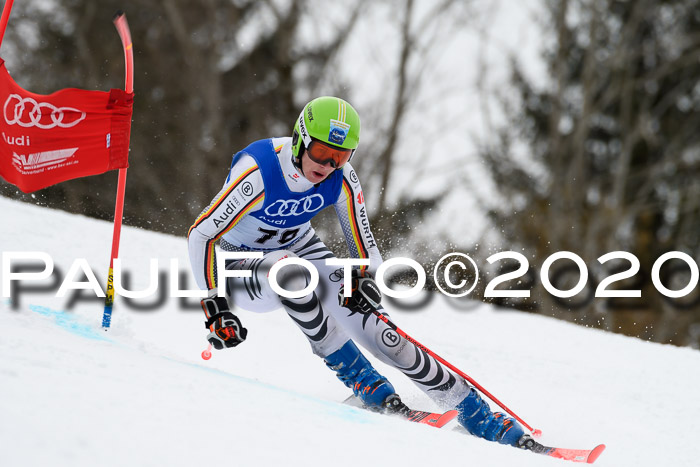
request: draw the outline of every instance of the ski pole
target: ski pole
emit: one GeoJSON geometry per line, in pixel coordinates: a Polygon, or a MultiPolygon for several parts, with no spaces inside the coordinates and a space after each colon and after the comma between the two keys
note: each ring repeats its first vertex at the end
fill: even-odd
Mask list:
{"type": "Polygon", "coordinates": [[[399,328],[387,317],[376,310],[372,312],[380,319],[401,336],[428,354],[466,380],[523,425],[532,433],[534,437],[539,437],[543,433],[538,429],[534,429],[511,410],[496,398],[489,392],[469,376],[423,345],[407,334],[399,328]]]}
{"type": "Polygon", "coordinates": [[[209,360],[210,359],[212,355],[211,350],[212,346],[210,343],[207,348],[203,351],[202,351],[201,355],[202,359],[207,360],[209,360]]]}

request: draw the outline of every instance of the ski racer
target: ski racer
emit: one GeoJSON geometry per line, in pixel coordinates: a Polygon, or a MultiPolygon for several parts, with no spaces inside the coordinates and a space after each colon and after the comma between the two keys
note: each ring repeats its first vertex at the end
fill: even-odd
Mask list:
{"type": "MultiPolygon", "coordinates": [[[[474,388],[425,352],[409,342],[372,314],[375,309],[385,314],[380,304],[381,296],[372,276],[383,261],[370,228],[363,193],[357,174],[350,164],[360,140],[360,117],[350,104],[336,97],[319,97],[305,105],[294,125],[292,137],[272,138],[254,142],[234,156],[224,186],[188,231],[188,246],[192,270],[199,287],[210,292],[201,302],[206,317],[207,339],[215,349],[233,348],[245,341],[247,333],[239,318],[232,313],[232,304],[251,312],[266,312],[283,308],[307,338],[313,350],[366,407],[379,411],[396,411],[405,407],[389,381],[377,372],[361,351],[360,346],[383,362],[400,370],[441,407],[458,410],[458,420],[471,434],[504,444],[518,446],[529,437],[515,420],[500,413],[493,413],[474,388]],[[352,270],[352,295],[346,299],[342,285],[343,269],[325,262],[335,256],[315,233],[309,221],[327,206],[334,206],[352,258],[370,259],[370,266],[352,270]],[[319,286],[301,298],[290,298],[277,294],[270,285],[267,274],[273,265],[284,258],[301,258],[312,263],[319,272],[319,286]],[[217,282],[215,245],[217,241],[222,250],[237,252],[262,252],[262,257],[227,261],[226,270],[251,270],[251,277],[227,277],[224,285],[217,282]],[[225,287],[226,297],[218,297],[218,287],[225,287]]],[[[310,273],[303,266],[292,264],[279,269],[276,281],[287,291],[297,291],[307,288],[310,273]]]]}

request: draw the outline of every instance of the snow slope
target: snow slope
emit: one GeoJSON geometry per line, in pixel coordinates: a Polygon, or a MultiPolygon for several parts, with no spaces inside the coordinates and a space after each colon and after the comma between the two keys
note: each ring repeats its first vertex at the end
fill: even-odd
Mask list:
{"type": "MultiPolygon", "coordinates": [[[[46,293],[24,291],[15,311],[5,298],[0,304],[0,466],[46,466],[337,465],[485,465],[554,466],[568,463],[505,447],[467,436],[452,424],[440,430],[362,411],[339,403],[350,393],[310,351],[306,341],[284,313],[239,313],[250,332],[248,340],[236,349],[218,352],[207,362],[199,357],[206,344],[201,312],[181,310],[174,298],[149,311],[134,311],[118,299],[111,331],[100,331],[101,303],[81,301],[66,313],[67,301],[46,293]]],[[[416,312],[392,311],[393,318],[402,328],[468,373],[544,434],[544,444],[587,449],[603,441],[608,447],[596,466],[698,466],[700,422],[700,351],[644,342],[542,317],[484,307],[458,312],[437,296],[426,309],[416,312]]],[[[0,198],[0,243],[2,252],[39,250],[51,254],[64,275],[75,258],[85,258],[100,279],[106,274],[111,224],[0,198]]],[[[148,258],[159,258],[163,270],[171,258],[178,258],[183,272],[187,269],[186,240],[127,227],[122,236],[121,257],[134,275],[134,289],[145,287],[148,258]]],[[[407,403],[418,408],[433,408],[431,402],[399,373],[378,363],[407,403]]]]}

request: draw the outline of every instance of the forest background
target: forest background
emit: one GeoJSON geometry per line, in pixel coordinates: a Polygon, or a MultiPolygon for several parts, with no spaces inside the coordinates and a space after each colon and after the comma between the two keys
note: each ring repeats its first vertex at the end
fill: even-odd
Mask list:
{"type": "MultiPolygon", "coordinates": [[[[653,263],[667,251],[681,251],[698,260],[700,254],[700,0],[638,1],[590,0],[469,1],[385,0],[374,1],[230,0],[26,0],[15,3],[2,52],[10,74],[27,90],[46,94],[65,87],[105,90],[123,86],[122,47],[109,19],[118,8],[126,11],[134,40],[136,93],[124,223],[181,236],[223,184],[232,154],[256,139],[288,135],[304,103],[317,95],[336,95],[354,104],[362,118],[361,145],[353,164],[361,178],[374,233],[385,258],[403,255],[417,259],[428,270],[443,254],[460,250],[475,259],[484,275],[462,307],[473,298],[655,341],[700,348],[700,289],[674,300],[659,293],[650,280],[653,263]],[[573,297],[562,300],[545,291],[539,273],[546,258],[557,251],[572,251],[587,263],[590,275],[585,290],[573,297]],[[640,272],[612,287],[641,290],[642,298],[605,299],[592,297],[603,278],[630,268],[625,260],[601,264],[596,258],[615,250],[629,251],[640,260],[640,272]],[[500,251],[520,251],[529,261],[527,274],[498,288],[532,290],[529,298],[484,298],[485,285],[496,276],[518,268],[515,260],[490,263],[485,259],[500,251]]],[[[28,196],[0,180],[0,195],[104,219],[112,219],[117,174],[109,174],[66,182],[28,196]]],[[[690,269],[680,260],[671,260],[661,268],[661,280],[669,289],[681,289],[690,281],[690,269]]],[[[334,213],[324,212],[315,225],[334,250],[346,257],[334,213]]],[[[551,271],[551,282],[561,289],[573,288],[580,276],[574,264],[561,261],[551,271]]]]}

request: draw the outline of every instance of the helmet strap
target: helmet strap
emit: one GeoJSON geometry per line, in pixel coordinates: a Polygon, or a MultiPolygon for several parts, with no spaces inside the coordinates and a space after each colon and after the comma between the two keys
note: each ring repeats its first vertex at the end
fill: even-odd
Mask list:
{"type": "Polygon", "coordinates": [[[303,170],[301,166],[301,159],[300,155],[305,151],[303,140],[299,141],[300,137],[299,133],[295,130],[292,137],[292,146],[296,146],[300,142],[300,146],[297,153],[299,155],[295,157],[292,152],[291,159],[294,166],[298,170],[303,174],[303,170]]]}
{"type": "MultiPolygon", "coordinates": [[[[302,159],[300,157],[298,158],[293,155],[291,157],[294,167],[303,175],[304,175],[300,159],[302,159]]],[[[301,149],[300,147],[300,151],[301,153],[301,149]]]]}

